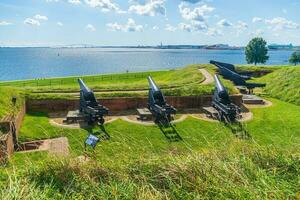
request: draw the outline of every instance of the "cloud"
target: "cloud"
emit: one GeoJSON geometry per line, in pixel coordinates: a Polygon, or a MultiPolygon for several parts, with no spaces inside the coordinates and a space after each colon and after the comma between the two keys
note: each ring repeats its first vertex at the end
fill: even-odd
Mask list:
{"type": "Polygon", "coordinates": [[[238,21],[236,26],[234,26],[238,29],[239,29],[243,30],[248,29],[248,24],[242,21],[238,21]]]}
{"type": "Polygon", "coordinates": [[[184,6],[186,5],[182,3],[179,6],[179,11],[183,19],[188,20],[201,21],[205,21],[205,14],[213,11],[216,8],[211,7],[207,5],[206,4],[195,8],[193,10],[188,7],[184,6]]]}
{"type": "Polygon", "coordinates": [[[166,24],[165,30],[172,32],[174,32],[178,29],[177,28],[169,24],[166,24]]]}
{"type": "Polygon", "coordinates": [[[153,26],[152,29],[155,30],[159,30],[159,27],[157,26],[153,26]]]}
{"type": "Polygon", "coordinates": [[[218,26],[223,27],[229,27],[234,25],[229,21],[225,19],[220,20],[217,24],[218,26]]]}
{"type": "Polygon", "coordinates": [[[206,34],[210,36],[222,36],[223,35],[222,31],[214,28],[209,28],[206,34]]]}
{"type": "Polygon", "coordinates": [[[258,22],[262,22],[264,20],[262,18],[258,17],[253,17],[252,22],[254,23],[258,22]]]}
{"type": "Polygon", "coordinates": [[[92,32],[96,31],[96,29],[92,24],[88,24],[85,28],[87,30],[92,32]]]}
{"type": "Polygon", "coordinates": [[[259,36],[263,35],[264,33],[265,32],[261,29],[259,29],[255,30],[255,31],[250,33],[250,35],[259,36]]]}
{"type": "Polygon", "coordinates": [[[24,24],[29,25],[36,26],[40,26],[40,22],[37,20],[31,18],[27,18],[24,20],[24,24]]]}
{"type": "Polygon", "coordinates": [[[0,21],[0,26],[5,26],[12,25],[12,23],[5,21],[0,21]]]}
{"type": "Polygon", "coordinates": [[[139,32],[143,31],[143,26],[141,25],[137,25],[135,21],[131,18],[129,18],[127,22],[127,24],[123,25],[119,24],[115,22],[116,23],[109,23],[105,25],[109,28],[109,30],[114,31],[132,32],[139,32]]]}
{"type": "Polygon", "coordinates": [[[61,22],[57,22],[58,27],[59,26],[63,26],[63,23],[61,22]]]}
{"type": "Polygon", "coordinates": [[[48,19],[48,17],[46,16],[40,15],[38,14],[33,17],[37,20],[42,20],[47,21],[48,19]]]}
{"type": "Polygon", "coordinates": [[[179,11],[182,17],[186,22],[184,23],[180,23],[178,26],[179,29],[184,30],[190,32],[192,32],[206,30],[208,29],[208,26],[206,20],[207,17],[206,14],[212,12],[215,8],[209,6],[205,4],[194,8],[194,9],[189,8],[185,3],[181,3],[178,7],[179,7],[179,11]]]}
{"type": "Polygon", "coordinates": [[[272,19],[267,19],[266,18],[265,23],[271,25],[273,30],[277,30],[292,29],[299,29],[299,24],[296,23],[292,21],[286,19],[286,18],[281,17],[277,17],[272,19]]]}
{"type": "Polygon", "coordinates": [[[124,11],[122,11],[119,7],[119,5],[115,3],[111,0],[85,0],[85,3],[89,5],[90,7],[95,8],[100,8],[102,12],[105,12],[114,11],[118,13],[124,13],[124,11]]]}
{"type": "Polygon", "coordinates": [[[149,0],[143,4],[142,2],[138,1],[131,1],[131,3],[135,3],[135,4],[130,6],[128,10],[129,10],[129,12],[135,13],[139,15],[155,16],[160,14],[161,15],[165,16],[166,14],[166,9],[164,4],[165,2],[165,0],[149,0]]]}
{"type": "Polygon", "coordinates": [[[68,0],[68,2],[72,4],[77,5],[81,4],[81,1],[79,0],[68,0]]]}

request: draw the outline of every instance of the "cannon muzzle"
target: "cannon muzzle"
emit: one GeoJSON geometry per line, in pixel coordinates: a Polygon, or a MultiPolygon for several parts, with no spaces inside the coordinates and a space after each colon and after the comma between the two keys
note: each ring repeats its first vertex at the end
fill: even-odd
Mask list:
{"type": "Polygon", "coordinates": [[[151,89],[154,91],[159,91],[160,90],[155,83],[151,76],[148,76],[147,78],[151,89]]]}
{"type": "Polygon", "coordinates": [[[88,93],[92,92],[83,81],[80,77],[78,80],[79,86],[80,84],[80,88],[84,93],[88,93]]]}

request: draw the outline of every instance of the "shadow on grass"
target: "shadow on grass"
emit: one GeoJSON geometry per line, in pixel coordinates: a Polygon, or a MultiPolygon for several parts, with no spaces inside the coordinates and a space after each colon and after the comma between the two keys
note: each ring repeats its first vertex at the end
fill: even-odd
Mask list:
{"type": "Polygon", "coordinates": [[[177,130],[175,129],[174,125],[170,124],[158,124],[159,127],[161,131],[169,142],[177,142],[182,140],[182,138],[179,134],[177,130]]]}

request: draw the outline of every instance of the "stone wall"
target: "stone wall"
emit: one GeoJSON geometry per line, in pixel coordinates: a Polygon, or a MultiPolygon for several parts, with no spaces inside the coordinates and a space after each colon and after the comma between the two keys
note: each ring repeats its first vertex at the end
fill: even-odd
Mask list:
{"type": "MultiPolygon", "coordinates": [[[[31,112],[55,112],[60,111],[75,110],[79,108],[79,100],[28,100],[26,103],[26,109],[31,112]]],[[[99,99],[99,102],[105,106],[111,111],[117,111],[132,110],[137,108],[146,107],[148,98],[144,97],[131,97],[129,98],[119,98],[103,99],[99,99]]],[[[193,108],[198,108],[202,106],[206,106],[210,105],[211,100],[213,96],[207,95],[208,96],[190,97],[166,97],[167,102],[171,105],[178,109],[193,108]]],[[[241,105],[242,103],[242,95],[232,95],[231,98],[236,104],[241,105]]]]}
{"type": "Polygon", "coordinates": [[[26,107],[25,103],[24,103],[19,112],[15,117],[11,115],[7,116],[4,117],[1,121],[2,126],[4,126],[7,131],[6,133],[1,136],[0,141],[0,161],[3,162],[13,154],[15,146],[15,143],[17,143],[17,137],[19,133],[24,117],[26,113],[26,107]],[[13,134],[13,128],[15,128],[16,130],[16,135],[13,134]],[[14,127],[13,127],[13,123],[16,126],[14,127]]]}

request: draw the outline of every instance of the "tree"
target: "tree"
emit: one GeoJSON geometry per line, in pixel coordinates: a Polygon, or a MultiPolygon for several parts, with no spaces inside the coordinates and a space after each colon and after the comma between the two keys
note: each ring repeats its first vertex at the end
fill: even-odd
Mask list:
{"type": "Polygon", "coordinates": [[[268,50],[266,41],[263,38],[257,37],[251,40],[246,47],[245,54],[247,63],[250,64],[254,63],[255,65],[258,63],[266,63],[266,62],[269,58],[268,54],[268,50]]]}
{"type": "Polygon", "coordinates": [[[293,52],[289,59],[289,61],[291,64],[298,65],[296,64],[300,63],[300,52],[293,52]]]}

